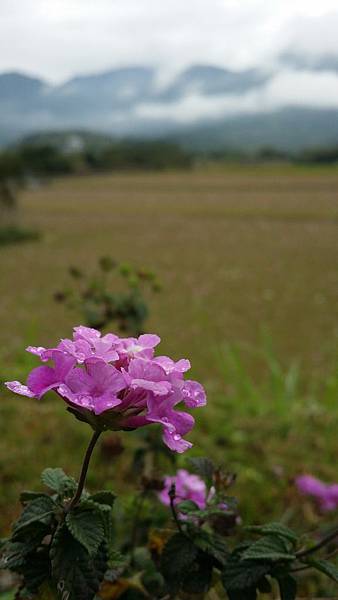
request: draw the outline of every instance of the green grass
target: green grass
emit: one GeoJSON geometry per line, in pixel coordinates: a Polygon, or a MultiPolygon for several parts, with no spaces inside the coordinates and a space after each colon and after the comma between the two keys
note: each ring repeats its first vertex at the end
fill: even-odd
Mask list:
{"type": "MultiPolygon", "coordinates": [[[[153,268],[159,275],[165,290],[152,300],[148,330],[158,332],[163,339],[162,352],[191,358],[194,376],[204,383],[208,391],[209,407],[195,412],[198,423],[191,437],[196,455],[208,453],[238,475],[237,491],[244,519],[276,518],[292,506],[302,526],[317,519],[310,507],[301,505],[292,484],[293,476],[304,469],[331,481],[336,479],[336,434],[338,422],[338,378],[335,372],[337,342],[338,170],[274,167],[243,167],[212,168],[188,173],[124,174],[62,179],[23,195],[21,221],[25,227],[38,229],[44,234],[41,242],[2,248],[0,266],[0,355],[2,380],[23,378],[36,361],[23,351],[27,344],[48,344],[68,335],[80,316],[53,302],[53,293],[68,284],[67,268],[71,264],[92,269],[102,254],[153,268]]],[[[90,431],[66,414],[62,403],[52,396],[42,403],[16,397],[3,390],[0,408],[0,524],[3,532],[18,509],[16,498],[21,488],[39,486],[39,473],[46,465],[62,466],[75,476],[90,431]]],[[[103,460],[98,449],[89,478],[89,486],[100,487],[105,483],[119,491],[128,489],[130,478],[126,453],[113,464],[103,460]]],[[[128,446],[137,445],[136,434],[123,434],[128,446]]]]}

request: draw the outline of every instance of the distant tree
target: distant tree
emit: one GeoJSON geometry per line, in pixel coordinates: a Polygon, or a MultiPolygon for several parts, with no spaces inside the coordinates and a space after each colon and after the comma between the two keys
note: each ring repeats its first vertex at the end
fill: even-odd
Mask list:
{"type": "Polygon", "coordinates": [[[297,157],[297,161],[302,163],[323,164],[333,164],[338,163],[338,146],[334,146],[332,147],[320,148],[316,148],[304,151],[297,157]]]}

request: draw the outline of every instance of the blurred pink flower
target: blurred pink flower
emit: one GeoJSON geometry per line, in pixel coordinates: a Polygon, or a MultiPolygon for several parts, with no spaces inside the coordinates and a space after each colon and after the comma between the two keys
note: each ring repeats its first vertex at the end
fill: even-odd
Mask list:
{"type": "Polygon", "coordinates": [[[312,496],[318,502],[320,509],[324,512],[332,511],[338,508],[338,484],[326,484],[320,480],[310,475],[303,475],[296,478],[295,482],[300,494],[312,496]]]}
{"type": "Polygon", "coordinates": [[[190,500],[196,503],[196,504],[200,509],[204,509],[206,507],[207,497],[207,490],[205,482],[198,476],[194,474],[190,474],[186,469],[179,469],[175,476],[166,476],[164,480],[164,489],[157,494],[160,500],[164,505],[169,506],[170,504],[170,498],[169,493],[173,484],[175,484],[175,490],[176,494],[175,503],[179,503],[185,500],[190,500]]]}

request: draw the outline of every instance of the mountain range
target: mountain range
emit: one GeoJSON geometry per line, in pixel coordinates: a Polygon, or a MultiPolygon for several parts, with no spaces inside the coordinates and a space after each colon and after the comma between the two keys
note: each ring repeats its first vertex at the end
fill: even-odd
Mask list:
{"type": "MultiPolygon", "coordinates": [[[[14,72],[0,74],[0,145],[9,144],[26,135],[33,133],[71,129],[95,131],[118,137],[156,138],[169,137],[178,141],[186,147],[210,150],[218,150],[226,148],[253,149],[270,146],[283,150],[297,151],[307,147],[331,145],[338,145],[338,107],[312,106],[308,99],[304,104],[280,103],[275,106],[261,105],[260,99],[276,77],[276,70],[254,68],[237,71],[206,65],[195,65],[186,69],[167,82],[162,81],[157,70],[151,67],[133,66],[115,69],[92,75],[77,76],[60,85],[53,85],[42,79],[14,72]]],[[[338,62],[329,57],[329,68],[324,64],[313,66],[313,71],[338,71],[338,62]]],[[[283,57],[283,61],[293,62],[294,72],[304,67],[298,57],[288,55],[283,57]]]]}

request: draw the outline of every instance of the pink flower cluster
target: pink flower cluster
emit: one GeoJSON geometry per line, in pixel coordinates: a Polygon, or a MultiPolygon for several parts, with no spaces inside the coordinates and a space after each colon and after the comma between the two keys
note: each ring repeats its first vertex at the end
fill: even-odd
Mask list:
{"type": "Polygon", "coordinates": [[[154,349],[161,341],[157,335],[142,335],[138,338],[121,338],[113,334],[102,335],[96,329],[80,326],[74,328],[73,339],[63,339],[55,348],[47,349],[43,347],[27,347],[28,351],[38,356],[43,363],[51,361],[53,366],[45,364],[32,370],[24,386],[19,381],[6,382],[7,387],[14,392],[29,397],[41,398],[48,391],[55,390],[69,406],[70,410],[79,418],[88,422],[96,429],[130,430],[154,423],[160,424],[163,429],[163,441],[171,450],[182,453],[193,445],[182,437],[193,428],[194,419],[189,413],[175,410],[176,406],[183,402],[188,409],[206,405],[206,396],[203,388],[198,382],[184,379],[184,373],[190,369],[190,361],[183,359],[176,362],[165,356],[154,357],[154,349]]]}
{"type": "Polygon", "coordinates": [[[296,478],[295,482],[298,489],[301,494],[314,497],[318,503],[320,508],[324,512],[332,511],[338,508],[338,484],[326,484],[320,480],[310,475],[303,475],[296,478]]]}
{"type": "Polygon", "coordinates": [[[176,495],[175,500],[175,504],[187,500],[193,501],[200,509],[204,509],[206,507],[207,499],[207,490],[205,482],[198,476],[190,473],[184,469],[179,469],[175,476],[166,476],[164,480],[164,487],[158,495],[159,499],[164,505],[169,506],[170,504],[170,498],[169,493],[173,484],[175,484],[175,489],[176,495]]]}

